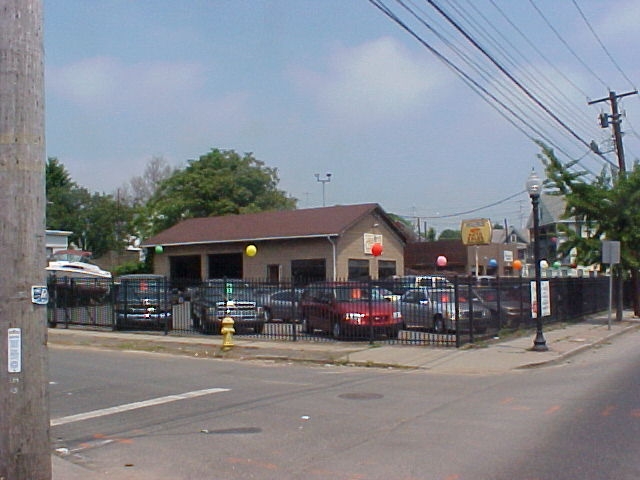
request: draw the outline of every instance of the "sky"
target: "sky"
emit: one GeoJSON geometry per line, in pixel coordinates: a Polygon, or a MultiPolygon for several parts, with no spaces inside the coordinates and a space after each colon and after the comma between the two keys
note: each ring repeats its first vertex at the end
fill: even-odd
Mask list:
{"type": "MultiPolygon", "coordinates": [[[[142,173],[153,156],[181,168],[215,148],[249,153],[278,171],[279,188],[298,200],[298,208],[375,202],[386,211],[436,229],[459,229],[461,220],[480,217],[522,228],[532,208],[524,186],[532,167],[543,176],[538,139],[553,147],[561,161],[579,160],[575,167],[590,177],[619,164],[611,142],[612,128],[601,128],[598,115],[611,112],[611,103],[594,101],[634,91],[640,83],[640,1],[625,0],[277,0],[44,0],[47,157],[57,157],[75,182],[93,192],[112,193],[142,173]],[[588,146],[593,139],[603,155],[597,157],[588,146]]],[[[619,99],[627,169],[640,157],[640,96],[627,94],[619,99]]]]}

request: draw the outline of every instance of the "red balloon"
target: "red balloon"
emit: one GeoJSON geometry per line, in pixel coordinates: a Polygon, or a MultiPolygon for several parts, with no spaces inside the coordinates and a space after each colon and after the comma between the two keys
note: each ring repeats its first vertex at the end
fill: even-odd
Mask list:
{"type": "Polygon", "coordinates": [[[444,256],[442,255],[437,257],[436,264],[439,267],[443,267],[447,265],[447,258],[444,256]]]}
{"type": "Polygon", "coordinates": [[[381,244],[379,243],[374,243],[371,248],[371,254],[374,256],[380,256],[382,253],[383,248],[381,244]]]}

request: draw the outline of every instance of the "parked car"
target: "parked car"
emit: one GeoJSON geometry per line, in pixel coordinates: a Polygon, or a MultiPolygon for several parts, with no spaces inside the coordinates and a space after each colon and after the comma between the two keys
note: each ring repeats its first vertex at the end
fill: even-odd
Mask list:
{"type": "Polygon", "coordinates": [[[172,308],[171,297],[168,280],[161,275],[147,274],[133,274],[120,276],[115,286],[116,290],[116,300],[115,304],[116,318],[116,328],[120,329],[128,327],[151,327],[172,329],[172,308]]]}
{"type": "Polygon", "coordinates": [[[518,285],[513,286],[505,285],[500,288],[486,286],[473,288],[474,293],[487,308],[489,309],[496,324],[510,328],[516,328],[522,324],[528,323],[531,317],[531,309],[529,293],[522,290],[522,286],[518,285]]]}
{"type": "Polygon", "coordinates": [[[260,295],[260,304],[263,309],[264,318],[266,322],[271,322],[275,320],[280,320],[285,322],[290,321],[298,321],[300,317],[299,314],[299,304],[303,289],[297,288],[293,289],[289,288],[274,292],[260,295]]]}
{"type": "Polygon", "coordinates": [[[384,292],[377,288],[366,283],[356,282],[317,282],[308,286],[303,292],[300,303],[300,310],[304,332],[309,333],[319,330],[330,333],[334,338],[360,336],[368,337],[371,332],[385,334],[390,337],[397,337],[398,333],[402,327],[402,317],[400,312],[393,303],[383,297],[384,292]]]}
{"type": "Polygon", "coordinates": [[[438,333],[470,331],[471,307],[473,305],[473,332],[483,333],[487,330],[490,317],[490,312],[476,297],[469,302],[463,294],[459,294],[457,314],[456,309],[455,290],[451,288],[441,288],[435,289],[423,287],[408,290],[401,298],[399,304],[405,328],[426,330],[438,333]]]}
{"type": "Polygon", "coordinates": [[[206,281],[193,292],[191,303],[193,324],[195,329],[199,329],[205,333],[220,333],[223,318],[230,316],[234,321],[234,327],[235,331],[251,329],[257,333],[262,333],[264,328],[264,315],[255,292],[245,281],[236,279],[213,279],[206,281]]]}
{"type": "Polygon", "coordinates": [[[374,284],[391,292],[395,299],[399,299],[406,292],[411,289],[422,287],[435,289],[436,288],[453,288],[453,284],[445,277],[440,275],[409,275],[405,276],[397,276],[375,281],[374,284]]]}

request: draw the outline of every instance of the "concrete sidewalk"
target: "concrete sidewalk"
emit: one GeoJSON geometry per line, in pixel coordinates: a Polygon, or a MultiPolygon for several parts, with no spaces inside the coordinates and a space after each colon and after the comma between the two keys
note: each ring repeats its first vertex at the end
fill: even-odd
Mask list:
{"type": "MultiPolygon", "coordinates": [[[[579,323],[547,326],[544,333],[549,350],[545,352],[535,352],[531,350],[535,332],[528,331],[524,335],[492,340],[478,345],[468,346],[462,349],[425,346],[392,345],[345,342],[299,342],[248,340],[236,336],[234,349],[223,353],[220,348],[221,337],[185,337],[115,332],[104,332],[75,329],[49,329],[49,343],[53,348],[64,347],[84,347],[132,350],[226,359],[326,363],[357,366],[418,369],[441,374],[492,375],[558,363],[584,350],[607,342],[615,336],[636,330],[640,327],[640,319],[635,318],[632,312],[625,312],[622,322],[612,321],[609,329],[607,314],[593,316],[579,323]]],[[[54,454],[52,458],[53,480],[92,480],[97,474],[54,454]]]]}

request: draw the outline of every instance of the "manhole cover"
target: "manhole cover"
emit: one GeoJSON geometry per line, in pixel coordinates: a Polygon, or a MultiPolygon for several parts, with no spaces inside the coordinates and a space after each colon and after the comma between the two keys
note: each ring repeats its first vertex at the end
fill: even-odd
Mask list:
{"type": "Polygon", "coordinates": [[[383,398],[383,395],[375,393],[356,392],[352,393],[347,393],[339,395],[339,398],[347,399],[352,400],[370,400],[383,398]]]}

